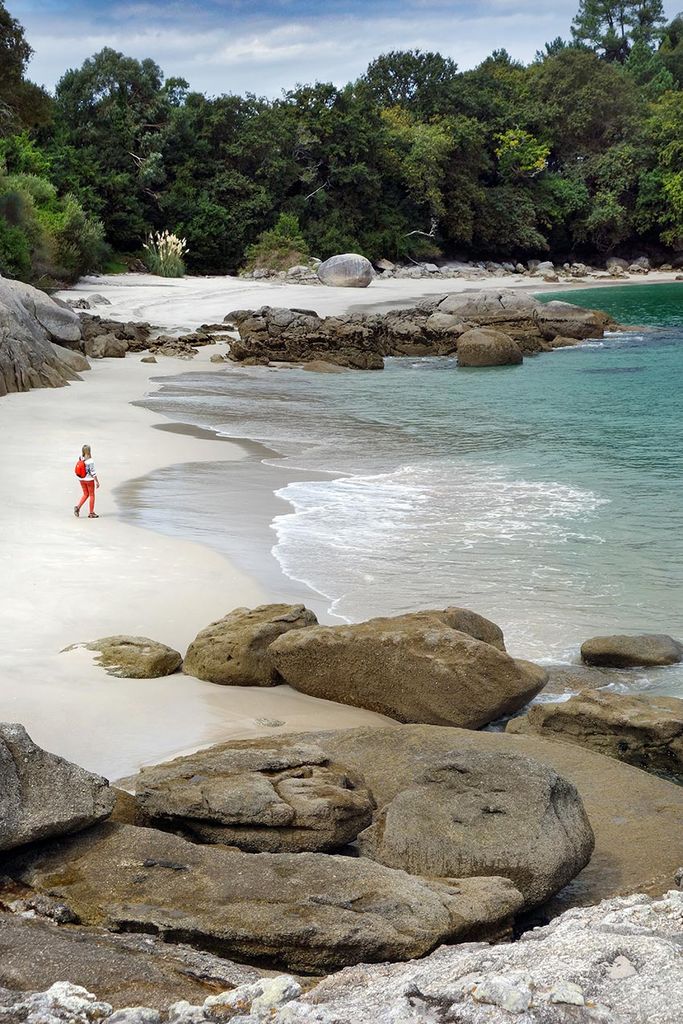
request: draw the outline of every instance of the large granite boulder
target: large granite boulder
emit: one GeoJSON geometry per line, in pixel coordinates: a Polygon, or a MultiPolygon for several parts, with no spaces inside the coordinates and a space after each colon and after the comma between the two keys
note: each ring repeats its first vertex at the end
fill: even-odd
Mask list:
{"type": "Polygon", "coordinates": [[[37,387],[59,387],[67,385],[69,381],[79,379],[77,371],[53,347],[52,342],[67,345],[80,339],[80,325],[78,317],[73,311],[55,302],[44,293],[28,285],[0,277],[0,396],[37,387]]]}
{"type": "Polygon", "coordinates": [[[585,692],[560,703],[546,703],[532,706],[526,716],[508,723],[507,732],[527,732],[584,746],[648,771],[683,779],[683,699],[645,694],[629,695],[602,690],[595,692],[585,692]]]}
{"type": "Polygon", "coordinates": [[[563,301],[552,301],[545,303],[540,303],[540,307],[535,310],[535,318],[542,335],[546,340],[551,340],[558,336],[580,340],[603,337],[605,324],[609,322],[609,318],[592,310],[585,309],[563,301]]]}
{"type": "Polygon", "coordinates": [[[309,852],[333,850],[353,841],[361,830],[371,823],[374,801],[360,774],[333,763],[317,746],[298,744],[282,750],[270,749],[265,745],[259,749],[207,751],[174,760],[170,763],[142,769],[136,780],[136,802],[142,818],[159,827],[180,830],[201,841],[235,846],[247,852],[309,852]]]}
{"type": "Polygon", "coordinates": [[[79,373],[91,369],[90,364],[85,356],[79,351],[73,348],[68,348],[56,343],[52,343],[52,349],[61,362],[65,364],[75,373],[79,373]]]}
{"type": "Polygon", "coordinates": [[[254,609],[238,608],[200,632],[188,648],[184,664],[185,673],[217,684],[243,686],[271,686],[281,682],[276,673],[269,649],[274,640],[285,633],[317,625],[316,615],[302,605],[273,604],[261,606],[254,609]]]}
{"type": "Polygon", "coordinates": [[[346,253],[329,258],[318,266],[317,275],[322,284],[334,287],[344,287],[365,288],[369,286],[373,279],[374,273],[372,265],[368,259],[361,255],[353,253],[346,253]]]}
{"type": "Polygon", "coordinates": [[[621,668],[666,666],[683,661],[683,645],[667,635],[645,634],[643,635],[616,635],[595,637],[584,642],[581,647],[581,656],[584,662],[590,665],[621,668]]]}
{"type": "MultiPolygon", "coordinates": [[[[494,945],[470,944],[442,947],[424,959],[406,964],[360,965],[328,977],[269,1016],[271,1024],[389,1024],[456,1024],[509,1024],[514,1020],[530,1024],[672,1024],[679,1019],[683,998],[683,974],[680,963],[683,934],[683,894],[673,891],[655,902],[643,895],[631,895],[579,910],[571,910],[544,927],[525,932],[516,942],[494,945]]],[[[243,1017],[240,1024],[257,1024],[259,1017],[255,1014],[243,1017]]]]}
{"type": "Polygon", "coordinates": [[[518,663],[498,648],[451,627],[441,613],[425,612],[372,620],[353,625],[317,626],[283,635],[272,644],[268,652],[280,677],[294,688],[309,695],[371,710],[404,721],[477,728],[523,707],[542,687],[546,676],[539,676],[523,663],[518,663]]]}
{"type": "Polygon", "coordinates": [[[555,770],[530,758],[514,754],[472,750],[426,760],[425,769],[414,785],[402,790],[380,810],[373,825],[359,836],[360,852],[386,865],[420,875],[434,877],[490,875],[493,871],[511,879],[524,897],[528,908],[544,902],[574,878],[587,865],[594,847],[594,836],[575,786],[557,774],[555,770]]]}
{"type": "Polygon", "coordinates": [[[457,348],[457,359],[459,365],[467,367],[484,367],[521,364],[523,360],[522,352],[516,342],[506,334],[497,330],[481,328],[476,328],[467,331],[460,336],[457,348]]]}
{"type": "MultiPolygon", "coordinates": [[[[474,751],[493,754],[514,753],[548,766],[577,788],[595,837],[595,849],[588,866],[547,905],[553,913],[578,905],[593,903],[626,892],[643,891],[656,896],[667,890],[681,863],[681,835],[683,831],[683,787],[577,745],[547,740],[537,736],[420,725],[369,727],[271,737],[266,743],[274,747],[296,743],[315,743],[334,761],[362,773],[380,809],[406,789],[412,788],[423,778],[426,767],[437,759],[474,751]]],[[[264,739],[234,741],[215,749],[249,749],[264,744],[264,739]]]]}
{"type": "Polygon", "coordinates": [[[33,742],[24,728],[20,724],[0,723],[0,850],[6,850],[50,837],[78,831],[107,817],[113,809],[115,796],[105,779],[42,749],[33,742]]]}
{"type": "Polygon", "coordinates": [[[215,846],[198,845],[162,831],[106,822],[78,836],[34,848],[1,864],[4,874],[34,890],[63,900],[83,924],[105,925],[109,930],[144,932],[172,941],[179,940],[222,956],[316,973],[360,962],[407,959],[427,953],[442,941],[501,932],[524,901],[508,879],[423,880],[363,858],[336,857],[324,854],[247,854],[215,846]]]}
{"type": "MultiPolygon", "coordinates": [[[[36,913],[29,907],[22,911],[23,904],[33,901],[17,901],[11,905],[15,913],[0,915],[0,987],[22,991],[45,988],[64,980],[97,992],[99,998],[117,1009],[140,1006],[163,1010],[180,999],[198,1003],[217,992],[252,983],[271,972],[247,966],[180,944],[169,944],[151,936],[116,934],[100,929],[72,925],[63,928],[44,918],[28,916],[36,913]]],[[[4,1018],[0,1007],[0,1020],[4,1018]]]]}

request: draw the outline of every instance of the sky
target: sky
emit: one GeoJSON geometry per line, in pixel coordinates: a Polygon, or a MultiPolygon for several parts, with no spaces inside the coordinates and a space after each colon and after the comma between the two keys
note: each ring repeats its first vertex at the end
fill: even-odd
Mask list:
{"type": "MultiPolygon", "coordinates": [[[[28,72],[33,81],[52,89],[66,69],[79,66],[89,56],[107,45],[136,58],[152,57],[167,75],[185,77],[192,88],[210,94],[251,92],[271,98],[301,82],[330,81],[340,85],[361,75],[371,60],[387,50],[416,48],[435,50],[452,57],[463,70],[474,66],[495,49],[505,48],[516,58],[528,62],[543,44],[559,35],[567,37],[579,0],[551,0],[550,4],[527,0],[272,0],[3,0],[10,13],[22,23],[35,53],[28,72]]],[[[667,15],[672,18],[683,3],[678,0],[664,4],[667,15]]]]}

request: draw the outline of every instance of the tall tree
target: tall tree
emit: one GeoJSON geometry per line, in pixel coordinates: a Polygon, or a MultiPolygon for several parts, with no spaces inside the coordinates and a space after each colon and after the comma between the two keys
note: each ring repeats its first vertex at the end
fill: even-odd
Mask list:
{"type": "Polygon", "coordinates": [[[417,49],[406,51],[391,51],[380,56],[371,63],[362,79],[375,102],[384,109],[398,106],[423,116],[429,117],[444,112],[448,105],[457,76],[457,65],[453,60],[438,53],[417,49]]]}
{"type": "Polygon", "coordinates": [[[655,41],[665,20],[662,0],[580,0],[579,8],[571,29],[574,40],[595,50],[608,61],[625,62],[633,43],[637,41],[652,45],[655,41]]]}
{"type": "Polygon", "coordinates": [[[25,37],[24,28],[8,12],[2,0],[0,0],[0,136],[23,126],[31,126],[46,122],[49,117],[50,103],[49,98],[44,91],[25,79],[25,73],[33,51],[25,37]]]}

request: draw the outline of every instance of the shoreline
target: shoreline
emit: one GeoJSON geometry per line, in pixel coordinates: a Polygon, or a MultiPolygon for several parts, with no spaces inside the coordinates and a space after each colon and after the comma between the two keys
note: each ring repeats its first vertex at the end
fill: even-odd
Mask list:
{"type": "MultiPolygon", "coordinates": [[[[7,498],[0,515],[0,551],[7,565],[5,592],[12,603],[0,621],[0,697],[3,719],[23,722],[37,743],[91,769],[117,779],[140,767],[221,740],[271,733],[264,720],[283,722],[274,732],[385,723],[385,719],[372,713],[308,698],[285,687],[261,690],[224,688],[180,675],[145,682],[108,677],[85,652],[59,653],[67,645],[117,633],[147,635],[182,650],[201,628],[238,606],[271,602],[273,594],[236,566],[233,559],[203,544],[128,524],[114,512],[115,491],[161,468],[219,463],[242,474],[254,452],[271,452],[263,445],[164,421],[141,405],[146,391],[172,375],[221,371],[208,358],[220,348],[205,347],[191,362],[164,357],[150,366],[129,355],[125,360],[93,361],[93,368],[69,388],[12,394],[0,402],[0,421],[4,442],[0,458],[0,475],[7,498]],[[70,511],[77,491],[72,472],[76,449],[87,439],[92,445],[103,485],[98,497],[99,522],[76,521],[70,511]],[[26,449],[31,453],[32,468],[26,469],[26,449]]],[[[135,285],[126,299],[121,278],[108,285],[101,278],[83,282],[69,296],[117,290],[117,303],[92,310],[117,320],[142,317],[140,287],[157,303],[161,291],[167,325],[173,321],[180,332],[211,320],[212,313],[191,296],[178,305],[179,289],[153,278],[140,285],[139,275],[127,275],[135,285]]],[[[236,281],[236,290],[244,298],[243,283],[251,298],[293,305],[305,295],[327,293],[327,306],[349,310],[350,290],[266,285],[236,281]]],[[[429,285],[428,294],[510,286],[510,280],[451,281],[385,281],[402,292],[400,303],[409,306],[419,299],[420,286],[429,285]]],[[[235,288],[214,279],[212,302],[226,313],[235,306],[235,288]]],[[[523,279],[526,290],[539,291],[539,283],[523,279]]],[[[206,286],[206,279],[189,280],[190,289],[206,286]]],[[[300,597],[315,609],[315,597],[300,597]]],[[[541,290],[562,291],[554,283],[541,290]]]]}
{"type": "MultiPolygon", "coordinates": [[[[68,645],[115,634],[146,635],[182,651],[199,630],[237,606],[270,603],[271,595],[214,550],[197,543],[128,525],[114,508],[114,490],[127,481],[165,465],[240,461],[244,450],[236,442],[212,441],[152,429],[159,417],[135,405],[155,378],[188,370],[187,361],[166,359],[151,367],[130,356],[124,360],[95,361],[83,380],[65,388],[34,391],[8,396],[0,403],[0,428],[3,434],[0,474],[6,499],[0,511],[0,555],[5,566],[5,609],[0,621],[0,703],[2,720],[21,722],[39,745],[114,779],[129,774],[140,767],[219,740],[283,731],[385,722],[382,716],[305,697],[285,686],[269,689],[221,687],[179,674],[154,681],[110,678],[83,650],[61,653],[68,645]],[[77,450],[86,438],[92,444],[102,487],[98,494],[99,521],[76,520],[71,510],[78,491],[73,471],[77,450]],[[258,720],[283,722],[276,730],[258,720]],[[32,466],[25,464],[28,445],[32,466]]],[[[209,369],[210,348],[195,359],[196,369],[209,369]]]]}

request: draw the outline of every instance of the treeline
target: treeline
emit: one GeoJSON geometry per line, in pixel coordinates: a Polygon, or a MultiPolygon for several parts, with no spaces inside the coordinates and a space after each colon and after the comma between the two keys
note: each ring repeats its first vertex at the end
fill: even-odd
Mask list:
{"type": "Polygon", "coordinates": [[[187,269],[202,273],[232,272],[270,241],[323,258],[340,251],[359,251],[373,259],[434,258],[442,254],[495,258],[553,254],[571,256],[646,245],[683,249],[683,14],[666,25],[660,0],[581,0],[570,40],[554,39],[526,66],[498,50],[473,70],[461,72],[447,56],[419,51],[390,52],[373,61],[360,79],[341,88],[325,83],[301,86],[270,102],[252,95],[210,97],[191,91],[181,78],[166,78],[152,60],[138,61],[106,48],[63,76],[52,97],[25,79],[31,51],[22,30],[0,2],[0,273],[48,283],[105,266],[112,253],[138,254],[150,230],[170,229],[187,239],[187,269]],[[291,233],[291,246],[277,232],[291,233]]]}

